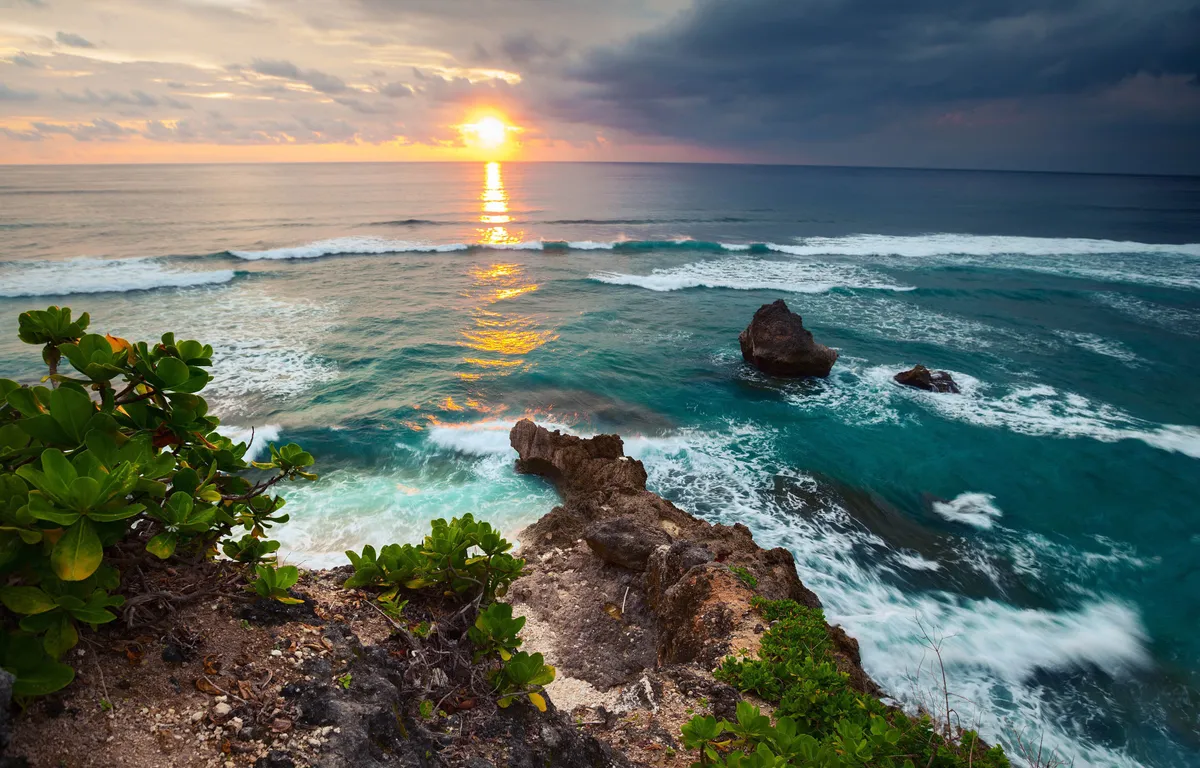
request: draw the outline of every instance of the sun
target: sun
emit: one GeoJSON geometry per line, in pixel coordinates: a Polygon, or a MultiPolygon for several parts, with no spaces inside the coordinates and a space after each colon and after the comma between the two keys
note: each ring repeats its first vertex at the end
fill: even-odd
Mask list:
{"type": "Polygon", "coordinates": [[[508,134],[516,129],[506,124],[506,122],[498,117],[489,115],[481,118],[472,123],[466,123],[458,126],[464,140],[468,145],[487,150],[495,150],[506,144],[508,140],[508,134]]]}

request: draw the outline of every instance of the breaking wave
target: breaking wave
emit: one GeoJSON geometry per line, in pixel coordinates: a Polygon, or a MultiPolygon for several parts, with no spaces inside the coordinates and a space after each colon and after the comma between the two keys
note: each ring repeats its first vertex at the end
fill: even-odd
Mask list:
{"type": "Polygon", "coordinates": [[[662,292],[702,287],[744,290],[774,290],[798,293],[823,293],[836,288],[847,288],[901,291],[913,290],[912,286],[896,285],[877,273],[854,265],[743,259],[736,258],[696,262],[672,268],[658,269],[647,275],[626,274],[611,272],[594,272],[588,278],[605,284],[634,286],[662,292]]]}
{"type": "Polygon", "coordinates": [[[237,275],[234,270],[186,271],[167,268],[157,261],[146,259],[109,259],[80,258],[63,261],[12,262],[0,264],[0,297],[51,296],[115,292],[143,291],[165,288],[181,288],[228,283],[237,275]]]}
{"type": "Polygon", "coordinates": [[[990,494],[971,492],[961,494],[948,502],[933,502],[932,510],[946,520],[962,523],[983,529],[990,529],[993,525],[995,520],[1002,516],[1002,511],[994,505],[995,497],[990,494]]]}

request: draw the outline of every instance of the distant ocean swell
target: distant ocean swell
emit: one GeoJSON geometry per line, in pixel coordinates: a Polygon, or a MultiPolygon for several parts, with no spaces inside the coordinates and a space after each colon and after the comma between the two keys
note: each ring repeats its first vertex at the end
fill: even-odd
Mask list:
{"type": "Polygon", "coordinates": [[[772,252],[800,256],[889,256],[908,257],[1021,255],[1030,256],[1062,256],[1118,254],[1156,254],[1200,257],[1200,243],[1172,245],[1075,238],[1044,238],[942,234],[914,236],[855,235],[846,237],[798,239],[795,244],[765,243],[726,243],[683,238],[663,240],[621,240],[607,241],[531,240],[507,244],[428,243],[363,236],[348,236],[293,246],[259,250],[230,250],[229,255],[246,260],[315,258],[336,255],[401,253],[406,252],[452,252],[472,249],[489,250],[606,250],[635,251],[672,249],[766,253],[772,252]]]}
{"type": "Polygon", "coordinates": [[[237,271],[229,269],[206,271],[186,271],[169,268],[159,261],[150,259],[104,259],[81,258],[64,261],[16,262],[0,264],[0,296],[5,298],[151,290],[161,288],[177,288],[228,283],[234,279],[237,271]]]}

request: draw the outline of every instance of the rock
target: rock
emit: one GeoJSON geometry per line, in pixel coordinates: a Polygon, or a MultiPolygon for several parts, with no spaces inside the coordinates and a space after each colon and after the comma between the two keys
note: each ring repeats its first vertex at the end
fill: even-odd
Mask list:
{"type": "Polygon", "coordinates": [[[272,599],[256,598],[254,602],[241,609],[240,618],[261,626],[275,626],[290,622],[299,622],[310,625],[321,625],[326,623],[317,616],[314,610],[316,603],[306,596],[293,594],[292,597],[299,597],[303,602],[294,604],[284,604],[272,599]]]}
{"type": "Polygon", "coordinates": [[[945,371],[932,371],[922,365],[918,365],[909,370],[901,372],[894,376],[894,380],[900,384],[911,387],[928,391],[942,393],[959,393],[960,389],[954,381],[949,373],[945,371]]]}
{"type": "Polygon", "coordinates": [[[590,548],[602,559],[612,564],[635,571],[645,571],[651,554],[660,546],[670,543],[670,536],[660,527],[647,526],[634,519],[628,518],[619,518],[595,523],[586,530],[584,537],[590,548]]]}
{"type": "Polygon", "coordinates": [[[213,709],[213,715],[218,718],[222,718],[227,716],[231,713],[232,709],[230,705],[222,702],[215,705],[213,709]]]}
{"type": "Polygon", "coordinates": [[[254,764],[254,768],[295,768],[295,763],[288,753],[280,750],[271,750],[267,755],[258,759],[254,764]]]}
{"type": "Polygon", "coordinates": [[[10,715],[12,699],[12,686],[16,678],[6,670],[0,669],[0,756],[3,756],[7,748],[11,734],[11,726],[10,715]]]}
{"type": "Polygon", "coordinates": [[[838,356],[838,352],[815,342],[811,333],[803,327],[801,316],[790,311],[784,301],[780,299],[760,307],[747,327],[739,336],[743,358],[746,362],[771,375],[791,377],[812,376],[827,377],[838,356]]]}
{"type": "Polygon", "coordinates": [[[710,562],[715,558],[707,548],[692,542],[678,541],[670,545],[657,548],[650,558],[647,569],[647,594],[652,607],[657,608],[663,594],[681,578],[685,572],[695,566],[710,562]]]}
{"type": "Polygon", "coordinates": [[[189,660],[191,654],[186,651],[180,646],[173,643],[169,643],[164,646],[161,657],[164,662],[171,663],[181,664],[189,660]]]}
{"type": "Polygon", "coordinates": [[[519,455],[516,468],[518,472],[543,475],[556,482],[565,493],[616,488],[644,490],[647,476],[642,463],[624,456],[622,439],[616,435],[600,435],[585,439],[540,427],[524,418],[516,424],[510,434],[510,443],[519,455]]]}

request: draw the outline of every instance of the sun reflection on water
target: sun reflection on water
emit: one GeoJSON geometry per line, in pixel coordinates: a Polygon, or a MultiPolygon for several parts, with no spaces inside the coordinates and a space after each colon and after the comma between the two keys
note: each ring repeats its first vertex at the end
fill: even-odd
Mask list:
{"type": "MultiPolygon", "coordinates": [[[[524,264],[498,258],[495,262],[475,265],[468,272],[471,282],[462,295],[469,300],[471,324],[460,332],[458,344],[469,350],[461,359],[464,369],[457,374],[461,381],[479,382],[526,370],[532,365],[525,356],[558,337],[553,331],[542,328],[537,317],[516,310],[503,303],[540,290],[540,285],[530,279],[524,264]]],[[[481,207],[478,242],[483,245],[502,246],[522,242],[524,230],[513,230],[509,195],[504,185],[500,162],[487,162],[484,167],[484,185],[480,195],[481,207]]],[[[447,398],[440,403],[440,411],[451,412],[469,408],[476,411],[494,413],[503,406],[486,404],[481,392],[475,391],[467,398],[447,398]]]]}

